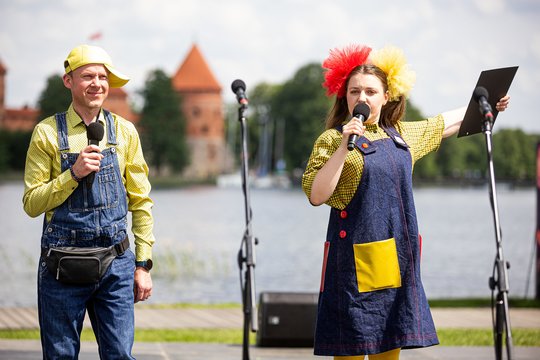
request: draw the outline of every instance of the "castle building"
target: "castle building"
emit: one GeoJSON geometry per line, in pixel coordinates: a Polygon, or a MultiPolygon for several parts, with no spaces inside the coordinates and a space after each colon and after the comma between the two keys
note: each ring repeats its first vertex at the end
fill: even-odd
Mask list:
{"type": "MultiPolygon", "coordinates": [[[[20,108],[9,108],[5,106],[5,81],[7,69],[0,60],[0,129],[4,129],[8,131],[31,131],[37,123],[41,120],[39,110],[28,106],[20,108]]],[[[139,121],[139,115],[134,113],[129,106],[127,93],[121,88],[110,88],[108,97],[103,105],[103,107],[135,123],[139,121]]]]}
{"type": "Polygon", "coordinates": [[[140,118],[139,114],[133,112],[128,100],[128,95],[123,88],[109,88],[109,94],[102,107],[112,112],[121,116],[137,125],[140,118]]]}
{"type": "Polygon", "coordinates": [[[209,178],[217,176],[232,167],[230,161],[231,157],[227,155],[227,148],[225,140],[225,123],[223,107],[223,100],[221,94],[221,86],[214,76],[197,45],[193,44],[184,60],[172,78],[173,87],[181,97],[181,108],[186,120],[186,132],[188,146],[191,150],[191,163],[184,173],[187,178],[209,178]]]}
{"type": "Polygon", "coordinates": [[[38,110],[26,106],[18,109],[12,108],[7,108],[5,105],[5,78],[7,73],[7,69],[4,64],[0,60],[0,129],[5,129],[9,131],[31,131],[37,122],[38,110]]]}
{"type": "MultiPolygon", "coordinates": [[[[173,89],[182,97],[179,106],[186,120],[186,140],[191,153],[191,162],[183,174],[187,179],[204,179],[213,178],[232,168],[231,156],[227,156],[227,148],[225,138],[225,121],[221,91],[221,87],[196,44],[193,44],[187,55],[172,78],[173,89]]],[[[27,107],[16,109],[5,107],[5,77],[7,70],[0,60],[0,129],[6,129],[10,131],[22,130],[29,131],[40,121],[38,109],[27,107]]],[[[134,113],[129,105],[128,94],[121,88],[111,88],[103,107],[137,124],[139,119],[139,114],[134,113]]]]}

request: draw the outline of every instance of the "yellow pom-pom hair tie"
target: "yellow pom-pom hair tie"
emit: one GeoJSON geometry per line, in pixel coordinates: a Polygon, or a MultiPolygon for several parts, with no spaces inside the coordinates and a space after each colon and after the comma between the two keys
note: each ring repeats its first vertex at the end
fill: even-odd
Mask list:
{"type": "Polygon", "coordinates": [[[389,101],[397,101],[401,95],[407,97],[414,84],[416,79],[416,75],[414,71],[410,70],[405,57],[401,49],[393,46],[387,46],[379,50],[372,51],[368,61],[379,68],[386,73],[389,96],[389,101]]]}

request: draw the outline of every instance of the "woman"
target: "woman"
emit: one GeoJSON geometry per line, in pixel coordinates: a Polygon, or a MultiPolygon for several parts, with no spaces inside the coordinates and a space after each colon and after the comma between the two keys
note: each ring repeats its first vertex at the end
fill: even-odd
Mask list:
{"type": "MultiPolygon", "coordinates": [[[[412,170],[414,162],[438,147],[442,138],[457,133],[465,112],[465,108],[447,112],[424,121],[404,122],[402,118],[405,112],[406,98],[415,80],[414,73],[409,70],[402,52],[398,48],[389,47],[373,52],[367,46],[352,46],[342,49],[334,49],[324,63],[326,93],[337,97],[327,120],[327,129],[316,141],[302,180],[303,189],[314,206],[325,203],[332,206],[325,245],[315,342],[315,354],[362,360],[367,353],[370,359],[399,359],[400,349],[431,346],[439,343],[420,277],[420,241],[412,192],[412,170]],[[360,103],[368,104],[371,113],[363,123],[355,118],[348,121],[355,106],[360,103]],[[359,136],[353,151],[347,150],[347,141],[353,133],[359,136]]],[[[497,105],[497,111],[503,111],[508,105],[509,97],[505,96],[497,105]]]]}

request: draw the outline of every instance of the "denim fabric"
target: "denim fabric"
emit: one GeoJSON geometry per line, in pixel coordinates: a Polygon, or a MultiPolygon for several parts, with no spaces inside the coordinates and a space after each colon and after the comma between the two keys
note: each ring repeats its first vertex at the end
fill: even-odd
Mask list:
{"type": "MultiPolygon", "coordinates": [[[[314,351],[316,355],[345,356],[375,354],[398,348],[424,347],[439,344],[420,276],[420,247],[416,214],[412,193],[412,162],[408,147],[396,130],[391,128],[385,130],[390,138],[371,142],[364,137],[358,139],[355,151],[362,151],[364,158],[364,170],[359,186],[352,200],[343,211],[331,208],[326,241],[327,252],[326,267],[323,271],[324,289],[320,292],[314,351]],[[380,242],[391,238],[395,239],[395,250],[399,267],[400,284],[392,287],[360,292],[357,270],[358,263],[355,259],[354,245],[380,242]]],[[[384,260],[383,267],[392,262],[384,260]]]]}
{"type": "MultiPolygon", "coordinates": [[[[80,335],[86,310],[88,312],[99,347],[100,359],[133,359],[131,352],[133,344],[134,325],[133,292],[135,264],[135,255],[128,249],[124,254],[114,259],[109,269],[96,285],[77,286],[60,283],[49,272],[41,258],[38,274],[38,304],[42,346],[44,359],[77,359],[80,347],[80,335]]],[[[69,198],[55,210],[50,222],[45,221],[41,242],[42,248],[63,246],[86,247],[107,247],[119,243],[127,237],[127,199],[116,154],[116,148],[112,146],[104,150],[100,169],[90,187],[84,178],[69,198]]],[[[56,118],[63,171],[67,170],[77,159],[78,154],[69,152],[65,114],[57,114],[56,118]]],[[[115,125],[110,113],[106,112],[107,130],[107,141],[109,145],[116,145],[115,125]]]]}

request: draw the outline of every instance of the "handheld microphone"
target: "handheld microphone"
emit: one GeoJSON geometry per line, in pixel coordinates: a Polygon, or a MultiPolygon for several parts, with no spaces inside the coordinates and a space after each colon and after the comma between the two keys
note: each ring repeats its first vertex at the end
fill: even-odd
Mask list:
{"type": "Polygon", "coordinates": [[[487,100],[488,100],[489,96],[488,92],[484,87],[480,86],[479,86],[477,87],[476,87],[473,93],[473,97],[475,101],[479,104],[479,109],[480,113],[484,116],[485,119],[489,119],[489,120],[493,119],[492,109],[491,106],[487,100]]]}
{"type": "MultiPolygon", "coordinates": [[[[87,131],[88,145],[99,145],[99,142],[103,139],[104,135],[104,126],[100,122],[96,120],[95,122],[90,123],[87,127],[87,131]]],[[[95,176],[95,172],[91,172],[91,173],[87,175],[86,180],[87,184],[91,189],[95,176]]]]}
{"type": "MultiPolygon", "coordinates": [[[[368,104],[363,102],[356,105],[353,110],[353,118],[356,118],[362,122],[366,119],[369,118],[370,112],[370,108],[368,104]]],[[[349,137],[347,145],[347,149],[351,152],[354,148],[359,135],[356,134],[351,134],[349,137]]]]}
{"type": "Polygon", "coordinates": [[[237,100],[239,104],[246,106],[248,105],[248,101],[247,97],[245,93],[246,89],[246,85],[244,81],[237,79],[232,82],[231,87],[232,90],[236,95],[237,100]]]}

